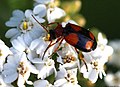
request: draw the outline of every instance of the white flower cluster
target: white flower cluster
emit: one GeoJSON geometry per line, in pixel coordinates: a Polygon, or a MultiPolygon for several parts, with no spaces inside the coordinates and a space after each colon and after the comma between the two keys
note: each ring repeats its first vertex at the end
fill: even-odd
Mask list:
{"type": "Polygon", "coordinates": [[[80,87],[77,80],[77,72],[81,72],[85,78],[88,78],[91,82],[95,83],[98,78],[98,74],[101,79],[102,79],[102,73],[105,77],[104,64],[108,61],[108,57],[112,55],[113,49],[109,46],[107,44],[107,39],[103,38],[101,33],[98,34],[98,45],[95,51],[92,51],[88,53],[82,52],[84,58],[88,67],[88,72],[84,64],[80,66],[80,61],[77,53],[74,48],[63,40],[62,44],[61,45],[61,50],[57,51],[57,55],[55,60],[49,57],[54,51],[56,47],[59,44],[56,44],[48,49],[45,54],[43,60],[42,57],[43,55],[50,42],[45,40],[46,34],[46,32],[44,28],[38,23],[43,23],[46,21],[49,23],[54,22],[55,20],[65,16],[65,12],[62,9],[55,6],[49,6],[50,3],[54,3],[54,0],[35,0],[36,2],[35,6],[34,6],[33,10],[28,9],[24,12],[20,10],[14,10],[12,16],[9,21],[6,22],[6,26],[11,27],[6,33],[5,36],[10,39],[12,46],[13,47],[8,48],[1,39],[0,42],[0,87],[15,87],[11,84],[16,81],[18,87],[25,87],[25,84],[32,85],[35,87],[80,87]],[[55,80],[54,83],[50,84],[52,83],[45,79],[51,75],[54,74],[52,78],[56,79],[55,80]],[[36,76],[36,80],[32,81],[30,78],[32,74],[36,76]]]}
{"type": "Polygon", "coordinates": [[[110,58],[110,59],[107,64],[108,64],[108,67],[111,67],[106,71],[108,72],[105,78],[104,79],[105,82],[107,86],[117,86],[115,87],[119,86],[118,87],[120,86],[120,50],[119,46],[120,44],[120,40],[118,39],[114,40],[113,40],[109,42],[109,45],[113,47],[114,51],[114,55],[113,53],[112,58],[110,58]],[[111,70],[111,68],[114,68],[114,70],[111,70]]]}

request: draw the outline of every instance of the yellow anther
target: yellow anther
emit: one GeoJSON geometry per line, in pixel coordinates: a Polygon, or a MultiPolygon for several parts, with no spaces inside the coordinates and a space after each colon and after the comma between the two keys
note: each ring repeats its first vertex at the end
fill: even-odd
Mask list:
{"type": "Polygon", "coordinates": [[[23,29],[26,30],[28,29],[28,25],[26,21],[24,21],[23,24],[23,29]]]}
{"type": "Polygon", "coordinates": [[[94,66],[98,66],[98,62],[96,62],[98,61],[94,62],[94,66]]]}
{"type": "Polygon", "coordinates": [[[2,51],[0,49],[0,56],[2,56],[2,51]]]}
{"type": "Polygon", "coordinates": [[[66,55],[63,59],[64,64],[65,63],[69,63],[75,61],[75,57],[74,57],[71,55],[66,55]]]}

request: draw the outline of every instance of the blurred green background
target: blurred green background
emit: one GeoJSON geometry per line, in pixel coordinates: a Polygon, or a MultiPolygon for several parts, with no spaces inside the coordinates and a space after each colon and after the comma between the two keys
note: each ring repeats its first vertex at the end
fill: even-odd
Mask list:
{"type": "MultiPolygon", "coordinates": [[[[90,28],[95,27],[99,29],[101,31],[106,34],[107,38],[110,40],[116,39],[120,39],[120,23],[119,25],[120,19],[120,0],[113,0],[115,1],[111,0],[81,0],[82,2],[82,7],[80,11],[80,15],[81,14],[85,17],[86,21],[85,29],[86,28],[90,28]]],[[[6,39],[4,35],[5,35],[5,33],[9,28],[5,26],[5,22],[9,20],[9,19],[12,15],[12,11],[16,9],[20,9],[24,11],[27,9],[32,9],[33,7],[33,0],[0,0],[0,37],[9,47],[10,45],[9,39],[6,39]]],[[[103,81],[104,79],[97,81],[97,83],[95,87],[103,87],[105,86],[105,82],[104,84],[103,81]]],[[[87,82],[83,80],[81,82],[80,80],[80,84],[83,86],[81,87],[87,87],[85,82],[87,82]]],[[[69,1],[67,0],[62,0],[63,2],[65,1],[69,1]]],[[[113,66],[112,70],[115,69],[113,66]]],[[[75,1],[73,0],[68,0],[71,1],[75,1]]]]}
{"type": "Polygon", "coordinates": [[[120,0],[82,0],[82,9],[81,11],[85,18],[86,18],[87,22],[86,27],[96,27],[106,34],[106,35],[108,38],[109,39],[119,39],[120,37],[120,0]]]}

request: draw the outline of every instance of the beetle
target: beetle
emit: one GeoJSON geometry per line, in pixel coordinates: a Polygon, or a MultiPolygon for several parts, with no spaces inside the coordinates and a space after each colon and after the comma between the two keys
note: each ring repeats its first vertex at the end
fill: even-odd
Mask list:
{"type": "Polygon", "coordinates": [[[49,32],[50,36],[50,41],[57,38],[65,39],[66,42],[78,49],[85,52],[89,52],[93,50],[95,50],[95,49],[97,45],[96,39],[95,38],[93,34],[88,30],[84,28],[77,25],[71,23],[67,23],[65,27],[62,27],[62,24],[56,23],[58,24],[56,28],[54,30],[50,30],[49,32]]]}
{"type": "MultiPolygon", "coordinates": [[[[79,50],[85,52],[89,52],[96,49],[97,45],[96,39],[95,38],[93,34],[88,30],[84,28],[77,25],[71,23],[67,23],[64,28],[62,25],[63,24],[61,24],[57,22],[51,23],[47,25],[55,24],[56,23],[57,25],[55,29],[51,30],[48,31],[43,25],[36,20],[34,16],[32,17],[47,31],[49,36],[49,40],[50,42],[48,46],[44,52],[43,57],[42,55],[42,59],[43,59],[46,52],[50,47],[59,42],[59,45],[58,46],[55,50],[53,54],[58,50],[63,40],[67,41],[66,42],[74,47],[75,47],[76,50],[79,55],[78,49],[79,50]],[[56,42],[52,43],[52,40],[54,40],[57,39],[56,42]]],[[[79,59],[83,60],[83,61],[86,66],[87,69],[87,65],[83,57],[83,55],[80,55],[81,58],[79,59]]]]}
{"type": "MultiPolygon", "coordinates": [[[[71,45],[76,48],[80,50],[85,52],[89,52],[93,50],[95,50],[96,46],[97,48],[97,43],[95,38],[93,34],[89,30],[74,24],[68,22],[65,26],[66,27],[61,26],[63,25],[57,22],[51,23],[47,25],[55,24],[56,23],[57,25],[55,29],[51,30],[48,31],[41,23],[39,23],[37,19],[32,15],[32,16],[48,33],[50,35],[49,40],[50,41],[51,41],[46,50],[50,47],[58,42],[60,42],[59,45],[61,44],[63,40],[64,40],[71,45]],[[57,39],[55,43],[52,43],[52,40],[56,39],[57,39]]],[[[59,48],[58,46],[56,50],[59,48]]]]}

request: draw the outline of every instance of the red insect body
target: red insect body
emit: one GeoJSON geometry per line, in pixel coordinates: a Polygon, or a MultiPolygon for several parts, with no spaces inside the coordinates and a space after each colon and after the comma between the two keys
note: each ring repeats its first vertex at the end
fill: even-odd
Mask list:
{"type": "Polygon", "coordinates": [[[63,37],[67,43],[68,43],[78,49],[85,52],[90,52],[90,51],[95,49],[97,45],[97,44],[96,40],[94,36],[90,31],[79,26],[74,24],[69,23],[64,27],[63,28],[61,24],[57,24],[59,25],[53,30],[50,30],[50,34],[51,38],[50,40],[55,39],[59,37],[63,37]]]}
{"type": "MultiPolygon", "coordinates": [[[[43,57],[42,55],[42,59],[43,59],[46,52],[50,47],[59,42],[59,44],[57,48],[55,50],[53,54],[58,50],[63,40],[65,39],[66,42],[78,49],[85,52],[89,52],[96,49],[97,45],[97,44],[96,40],[94,36],[90,31],[79,26],[74,24],[69,23],[65,25],[67,26],[63,27],[62,26],[62,25],[58,23],[56,24],[58,24],[56,28],[52,30],[51,30],[48,32],[48,30],[36,20],[36,19],[32,14],[32,17],[45,29],[50,35],[50,39],[48,40],[52,41],[50,43],[44,52],[43,57]],[[55,43],[52,43],[53,38],[54,39],[57,39],[55,43]]],[[[86,68],[88,72],[88,68],[86,63],[82,54],[78,53],[80,57],[80,58],[84,63],[86,67],[86,68]]],[[[52,23],[50,24],[54,24],[56,23],[52,23]]],[[[76,51],[78,52],[77,49],[76,51]]]]}

